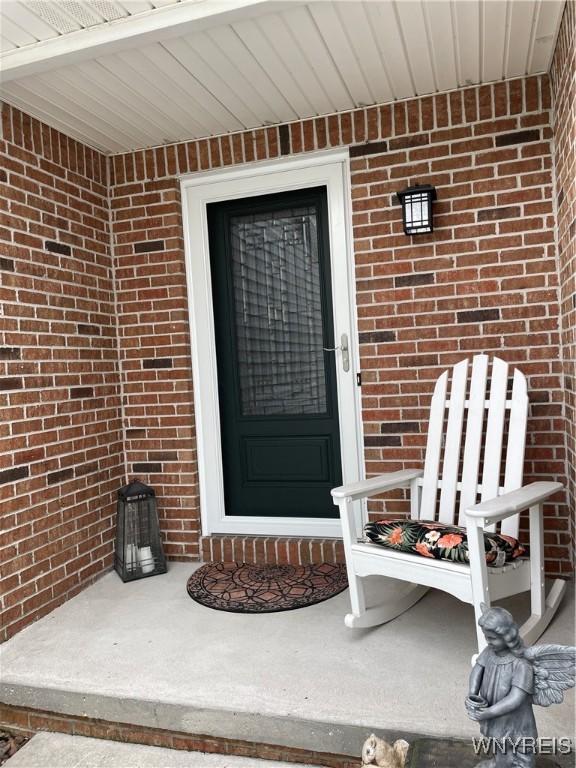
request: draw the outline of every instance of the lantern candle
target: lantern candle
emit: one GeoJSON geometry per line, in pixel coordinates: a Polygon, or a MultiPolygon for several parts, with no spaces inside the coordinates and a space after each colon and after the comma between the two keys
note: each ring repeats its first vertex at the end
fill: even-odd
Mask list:
{"type": "Polygon", "coordinates": [[[142,547],[138,550],[138,559],[143,573],[151,573],[155,568],[154,558],[152,554],[151,546],[146,546],[142,547]]]}
{"type": "Polygon", "coordinates": [[[137,556],[137,547],[133,544],[128,544],[125,549],[125,566],[128,571],[132,571],[136,568],[138,563],[137,556]]]}

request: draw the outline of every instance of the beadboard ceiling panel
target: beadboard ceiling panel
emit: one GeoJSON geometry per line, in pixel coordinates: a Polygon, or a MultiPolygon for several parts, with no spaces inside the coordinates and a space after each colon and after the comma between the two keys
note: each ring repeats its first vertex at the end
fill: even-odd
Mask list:
{"type": "Polygon", "coordinates": [[[463,86],[548,71],[565,0],[321,0],[314,2],[263,0],[13,0],[2,3],[0,37],[3,99],[96,148],[113,153],[242,130],[458,88],[463,86]]]}

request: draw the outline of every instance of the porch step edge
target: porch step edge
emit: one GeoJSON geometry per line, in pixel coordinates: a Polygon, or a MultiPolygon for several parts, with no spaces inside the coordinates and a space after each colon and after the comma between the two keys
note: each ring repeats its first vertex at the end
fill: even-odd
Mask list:
{"type": "MultiPolygon", "coordinates": [[[[261,732],[239,738],[228,729],[225,735],[201,734],[163,728],[157,723],[165,719],[166,711],[160,712],[155,725],[136,724],[125,719],[129,714],[129,708],[123,714],[124,719],[116,722],[96,718],[87,714],[72,714],[66,711],[50,712],[44,709],[4,703],[0,705],[0,726],[21,731],[27,735],[48,731],[135,744],[159,746],[174,750],[214,753],[229,756],[243,756],[274,761],[321,766],[325,768],[358,768],[363,742],[372,731],[392,744],[398,737],[408,740],[410,747],[405,768],[476,768],[479,758],[474,752],[471,739],[441,737],[347,724],[339,724],[291,718],[263,718],[275,720],[277,729],[268,742],[261,732]]],[[[573,750],[570,755],[537,756],[535,768],[575,768],[575,754],[573,750]]],[[[202,710],[205,715],[213,717],[216,710],[202,710]]],[[[75,693],[75,697],[87,700],[91,696],[75,693]]],[[[0,686],[0,697],[5,698],[5,686],[0,686]]],[[[26,686],[18,686],[20,695],[26,686]]],[[[68,695],[75,692],[59,691],[68,695]]],[[[233,720],[231,726],[239,723],[233,720]]]]}
{"type": "Polygon", "coordinates": [[[353,756],[358,760],[364,741],[373,731],[390,742],[402,738],[411,743],[424,735],[380,727],[319,721],[295,717],[210,708],[193,707],[189,705],[139,699],[123,698],[56,688],[30,686],[2,681],[0,685],[0,703],[7,708],[23,709],[56,717],[86,719],[171,732],[214,739],[235,740],[326,754],[353,756]]]}

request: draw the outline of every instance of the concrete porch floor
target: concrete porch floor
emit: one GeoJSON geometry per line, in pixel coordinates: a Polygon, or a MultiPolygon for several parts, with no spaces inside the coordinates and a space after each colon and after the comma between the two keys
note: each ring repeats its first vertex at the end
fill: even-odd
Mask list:
{"type": "MultiPolygon", "coordinates": [[[[323,752],[359,755],[362,742],[372,730],[392,738],[424,735],[466,738],[479,733],[476,725],[467,719],[463,705],[475,639],[472,608],[445,594],[433,590],[408,612],[386,625],[369,630],[348,630],[342,620],[349,607],[348,592],[320,604],[296,611],[259,615],[222,613],[198,605],[186,594],[186,580],[197,564],[170,563],[168,574],[125,584],[112,572],[76,597],[0,647],[0,701],[9,704],[176,731],[295,747],[323,752]]],[[[540,736],[574,738],[574,691],[570,691],[563,705],[535,709],[540,736]]],[[[573,586],[541,642],[575,644],[573,586]]],[[[521,622],[528,613],[528,594],[503,602],[521,622]]],[[[377,580],[370,588],[390,589],[377,580]]]]}

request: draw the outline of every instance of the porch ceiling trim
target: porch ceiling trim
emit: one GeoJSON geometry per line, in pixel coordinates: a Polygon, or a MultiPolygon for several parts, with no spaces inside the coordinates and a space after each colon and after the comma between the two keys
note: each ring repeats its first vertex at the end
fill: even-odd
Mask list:
{"type": "MultiPolygon", "coordinates": [[[[240,20],[252,12],[255,7],[264,3],[271,4],[264,0],[202,0],[195,2],[183,2],[175,5],[152,9],[148,12],[115,20],[108,23],[76,31],[4,52],[0,58],[3,83],[61,67],[68,66],[100,56],[185,34],[200,31],[219,23],[232,23],[240,20]]],[[[287,3],[272,3],[276,10],[287,3]]]]}

